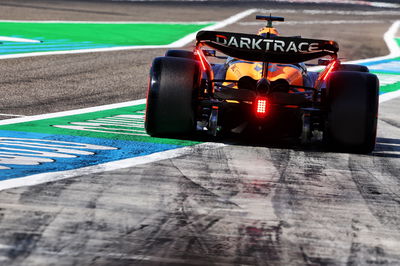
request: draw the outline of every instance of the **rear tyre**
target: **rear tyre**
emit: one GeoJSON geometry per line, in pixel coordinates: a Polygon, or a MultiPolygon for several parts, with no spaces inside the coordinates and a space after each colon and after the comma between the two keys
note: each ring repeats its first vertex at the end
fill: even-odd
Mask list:
{"type": "Polygon", "coordinates": [[[183,58],[165,57],[159,57],[154,59],[151,67],[146,109],[145,128],[148,134],[152,136],[167,136],[188,135],[195,130],[195,112],[196,98],[200,81],[200,69],[198,63],[195,61],[183,58]]]}
{"type": "Polygon", "coordinates": [[[368,67],[362,65],[348,64],[341,64],[337,69],[336,71],[347,71],[364,72],[369,72],[369,71],[368,67]]]}
{"type": "Polygon", "coordinates": [[[356,72],[340,71],[332,73],[328,82],[327,87],[328,92],[327,99],[329,109],[324,137],[330,147],[336,150],[360,153],[367,153],[372,152],[375,146],[376,139],[377,123],[379,86],[379,82],[375,74],[356,72]]]}
{"type": "Polygon", "coordinates": [[[168,50],[165,54],[166,58],[167,56],[172,57],[177,57],[184,58],[188,59],[195,60],[197,59],[194,54],[193,52],[185,50],[168,50]]]}

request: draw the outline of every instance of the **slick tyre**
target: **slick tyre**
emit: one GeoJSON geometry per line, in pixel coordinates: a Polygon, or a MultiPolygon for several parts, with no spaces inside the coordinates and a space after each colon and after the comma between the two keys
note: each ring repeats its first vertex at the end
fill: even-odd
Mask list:
{"type": "Polygon", "coordinates": [[[336,71],[347,71],[364,72],[369,72],[369,71],[368,67],[362,65],[348,64],[341,64],[337,69],[336,71]]]}
{"type": "Polygon", "coordinates": [[[379,82],[377,78],[374,74],[359,72],[340,71],[333,72],[328,81],[327,87],[328,91],[327,99],[328,105],[328,114],[326,126],[325,138],[329,146],[335,150],[359,153],[370,153],[375,148],[377,125],[379,82]]]}
{"type": "Polygon", "coordinates": [[[145,128],[148,134],[152,136],[182,136],[189,135],[195,131],[195,116],[196,98],[198,91],[200,80],[200,70],[198,62],[184,58],[166,57],[159,57],[154,59],[150,72],[150,77],[147,98],[145,128]]]}
{"type": "Polygon", "coordinates": [[[189,59],[193,60],[197,60],[196,57],[193,52],[185,50],[168,50],[165,54],[166,57],[176,57],[189,59]]]}

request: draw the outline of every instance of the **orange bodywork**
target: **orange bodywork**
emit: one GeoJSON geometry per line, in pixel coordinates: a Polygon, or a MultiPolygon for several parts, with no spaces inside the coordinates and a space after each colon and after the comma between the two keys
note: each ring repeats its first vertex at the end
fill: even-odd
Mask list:
{"type": "MultiPolygon", "coordinates": [[[[268,70],[268,80],[272,82],[281,79],[285,80],[291,85],[303,86],[303,77],[300,69],[294,65],[270,63],[268,70]]],[[[238,80],[244,76],[248,76],[254,79],[254,80],[258,80],[262,78],[262,63],[258,62],[249,62],[239,61],[236,63],[232,63],[227,70],[226,75],[226,80],[238,80]]],[[[228,83],[223,85],[228,85],[228,83]]]]}
{"type": "Polygon", "coordinates": [[[279,35],[279,33],[276,28],[272,27],[264,27],[260,29],[259,30],[257,33],[257,35],[268,34],[279,35]]]}

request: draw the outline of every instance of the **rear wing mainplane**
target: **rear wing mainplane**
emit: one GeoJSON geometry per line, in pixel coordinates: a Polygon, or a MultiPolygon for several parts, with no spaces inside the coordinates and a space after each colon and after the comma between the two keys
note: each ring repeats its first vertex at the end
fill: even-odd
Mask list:
{"type": "Polygon", "coordinates": [[[196,37],[198,44],[206,45],[223,53],[229,56],[248,61],[283,63],[294,64],[326,56],[337,57],[337,53],[339,49],[338,45],[335,41],[327,40],[308,39],[304,38],[290,37],[272,36],[269,38],[262,36],[249,34],[213,31],[199,31],[196,37]]]}

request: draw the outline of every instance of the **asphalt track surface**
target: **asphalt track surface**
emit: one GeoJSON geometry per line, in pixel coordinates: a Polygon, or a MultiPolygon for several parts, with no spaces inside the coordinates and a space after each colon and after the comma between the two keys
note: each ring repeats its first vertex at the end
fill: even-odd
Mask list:
{"type": "MultiPolygon", "coordinates": [[[[374,153],[367,155],[327,152],[311,148],[307,149],[242,142],[217,148],[193,147],[192,153],[184,156],[129,168],[78,177],[31,187],[12,189],[0,192],[0,265],[295,265],[400,265],[400,120],[398,116],[400,98],[381,104],[377,147],[374,153]]],[[[149,65],[153,57],[162,55],[165,50],[146,50],[49,56],[2,60],[0,65],[2,96],[0,100],[0,114],[30,115],[61,111],[144,98],[149,65]]],[[[19,1],[3,0],[0,4],[1,19],[134,20],[171,20],[190,21],[223,19],[248,8],[259,7],[252,2],[232,5],[211,3],[128,3],[92,1],[19,1]]],[[[381,36],[398,16],[380,14],[367,17],[381,22],[368,24],[310,25],[280,26],[282,32],[295,35],[301,32],[303,36],[336,39],[341,45],[341,56],[350,60],[385,55],[389,53],[381,36]]],[[[381,11],[385,9],[348,5],[294,5],[271,3],[268,8],[278,9],[309,8],[381,11]]],[[[287,14],[278,12],[290,21],[342,19],[365,20],[365,16],[319,15],[287,14]]],[[[257,27],[232,24],[226,30],[253,32],[257,27]]],[[[253,21],[248,17],[242,21],[253,21]]]]}

